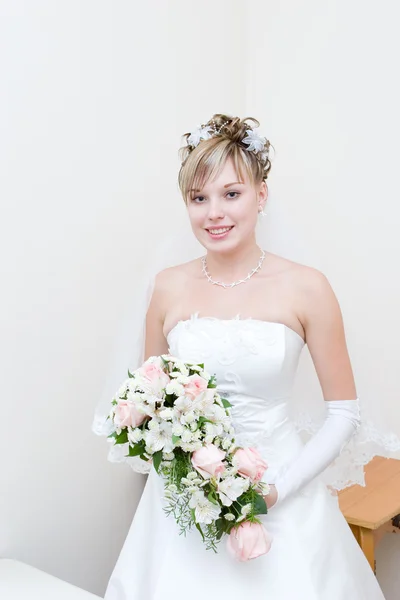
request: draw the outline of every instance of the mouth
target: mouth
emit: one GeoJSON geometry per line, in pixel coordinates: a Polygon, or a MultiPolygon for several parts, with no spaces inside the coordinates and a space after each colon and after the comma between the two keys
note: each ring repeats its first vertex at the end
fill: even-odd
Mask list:
{"type": "Polygon", "coordinates": [[[230,232],[233,228],[235,226],[227,226],[229,227],[210,228],[206,229],[206,230],[213,239],[218,239],[225,238],[230,232]]]}

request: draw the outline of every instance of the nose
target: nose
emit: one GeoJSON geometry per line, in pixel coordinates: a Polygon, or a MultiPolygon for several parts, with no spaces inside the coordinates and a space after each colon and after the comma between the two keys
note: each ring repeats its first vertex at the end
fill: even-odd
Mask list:
{"type": "Polygon", "coordinates": [[[217,200],[211,200],[209,203],[209,207],[208,218],[213,221],[217,220],[222,219],[225,217],[222,203],[217,200]]]}

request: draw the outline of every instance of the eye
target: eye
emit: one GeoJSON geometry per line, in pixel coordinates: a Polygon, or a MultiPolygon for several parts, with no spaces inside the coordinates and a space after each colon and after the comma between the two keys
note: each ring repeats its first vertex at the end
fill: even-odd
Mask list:
{"type": "Polygon", "coordinates": [[[192,202],[199,203],[203,203],[203,202],[205,199],[205,197],[203,196],[197,196],[192,198],[192,202]]]}
{"type": "Polygon", "coordinates": [[[230,199],[234,199],[239,196],[239,193],[237,192],[231,191],[227,193],[227,197],[230,199]]]}

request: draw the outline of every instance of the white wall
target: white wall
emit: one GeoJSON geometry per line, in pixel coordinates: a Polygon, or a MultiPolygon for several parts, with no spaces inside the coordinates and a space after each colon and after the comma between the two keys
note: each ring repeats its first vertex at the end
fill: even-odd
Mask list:
{"type": "Polygon", "coordinates": [[[1,338],[1,434],[0,555],[20,559],[94,592],[102,593],[124,539],[142,489],[143,479],[123,467],[106,462],[106,442],[90,433],[91,420],[109,360],[110,343],[141,268],[143,253],[150,251],[147,232],[171,226],[184,207],[176,186],[180,135],[216,111],[241,112],[243,69],[240,45],[229,45],[210,25],[210,14],[234,36],[239,37],[240,9],[226,12],[226,3],[207,0],[189,7],[183,0],[151,2],[80,0],[4,0],[0,1],[1,119],[1,338]]]}
{"type": "MultiPolygon", "coordinates": [[[[396,76],[400,46],[397,26],[400,15],[400,8],[390,1],[333,0],[329,2],[284,0],[273,2],[254,0],[248,6],[247,38],[248,42],[246,114],[258,116],[277,151],[271,174],[269,214],[270,250],[321,269],[329,278],[339,298],[344,315],[348,341],[360,397],[375,405],[374,415],[378,423],[391,427],[400,436],[399,388],[400,290],[399,266],[400,244],[398,229],[400,214],[398,175],[400,123],[399,111],[400,93],[396,76]]],[[[400,548],[400,536],[386,536],[377,551],[377,572],[387,600],[398,599],[400,548]]],[[[307,351],[302,357],[296,393],[320,396],[320,391],[307,351]]]]}
{"type": "MultiPolygon", "coordinates": [[[[0,496],[0,555],[15,557],[93,591],[101,594],[125,536],[144,482],[122,466],[107,464],[105,442],[90,433],[91,418],[108,364],[111,340],[126,307],[123,285],[132,293],[147,248],[147,229],[172,228],[183,210],[176,183],[180,134],[217,111],[257,116],[277,150],[270,183],[271,199],[269,206],[270,249],[324,270],[341,300],[360,395],[376,398],[378,420],[382,410],[400,434],[400,416],[396,406],[399,320],[396,308],[399,298],[396,258],[399,253],[396,173],[399,96],[394,84],[399,43],[395,35],[396,7],[386,0],[378,4],[339,0],[321,3],[204,0],[201,4],[182,0],[142,2],[94,0],[0,0],[1,254],[1,429],[0,468],[4,487],[0,496]]],[[[391,600],[399,573],[388,564],[400,556],[387,548],[398,541],[387,538],[378,553],[378,573],[391,600]]],[[[306,353],[299,378],[299,390],[318,390],[306,353]]]]}

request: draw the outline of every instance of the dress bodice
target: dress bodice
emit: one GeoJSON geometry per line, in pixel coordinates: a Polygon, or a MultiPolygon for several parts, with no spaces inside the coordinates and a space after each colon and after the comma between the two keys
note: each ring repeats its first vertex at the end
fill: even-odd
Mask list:
{"type": "Polygon", "coordinates": [[[295,331],[283,324],[258,320],[237,318],[226,320],[209,317],[199,317],[195,313],[190,319],[178,322],[168,335],[168,341],[171,353],[187,361],[204,362],[206,370],[217,377],[218,389],[229,394],[240,394],[262,399],[268,404],[273,404],[281,398],[286,398],[290,395],[304,341],[295,331]]]}
{"type": "Polygon", "coordinates": [[[190,319],[181,321],[168,333],[169,352],[187,362],[203,362],[207,372],[217,377],[217,389],[222,396],[228,398],[232,405],[231,413],[236,433],[236,439],[242,445],[252,445],[260,448],[264,454],[276,451],[279,447],[277,439],[287,438],[287,434],[294,435],[294,426],[289,417],[289,402],[301,352],[305,344],[304,340],[293,330],[281,323],[239,318],[226,320],[208,317],[198,317],[196,313],[190,319]]]}

